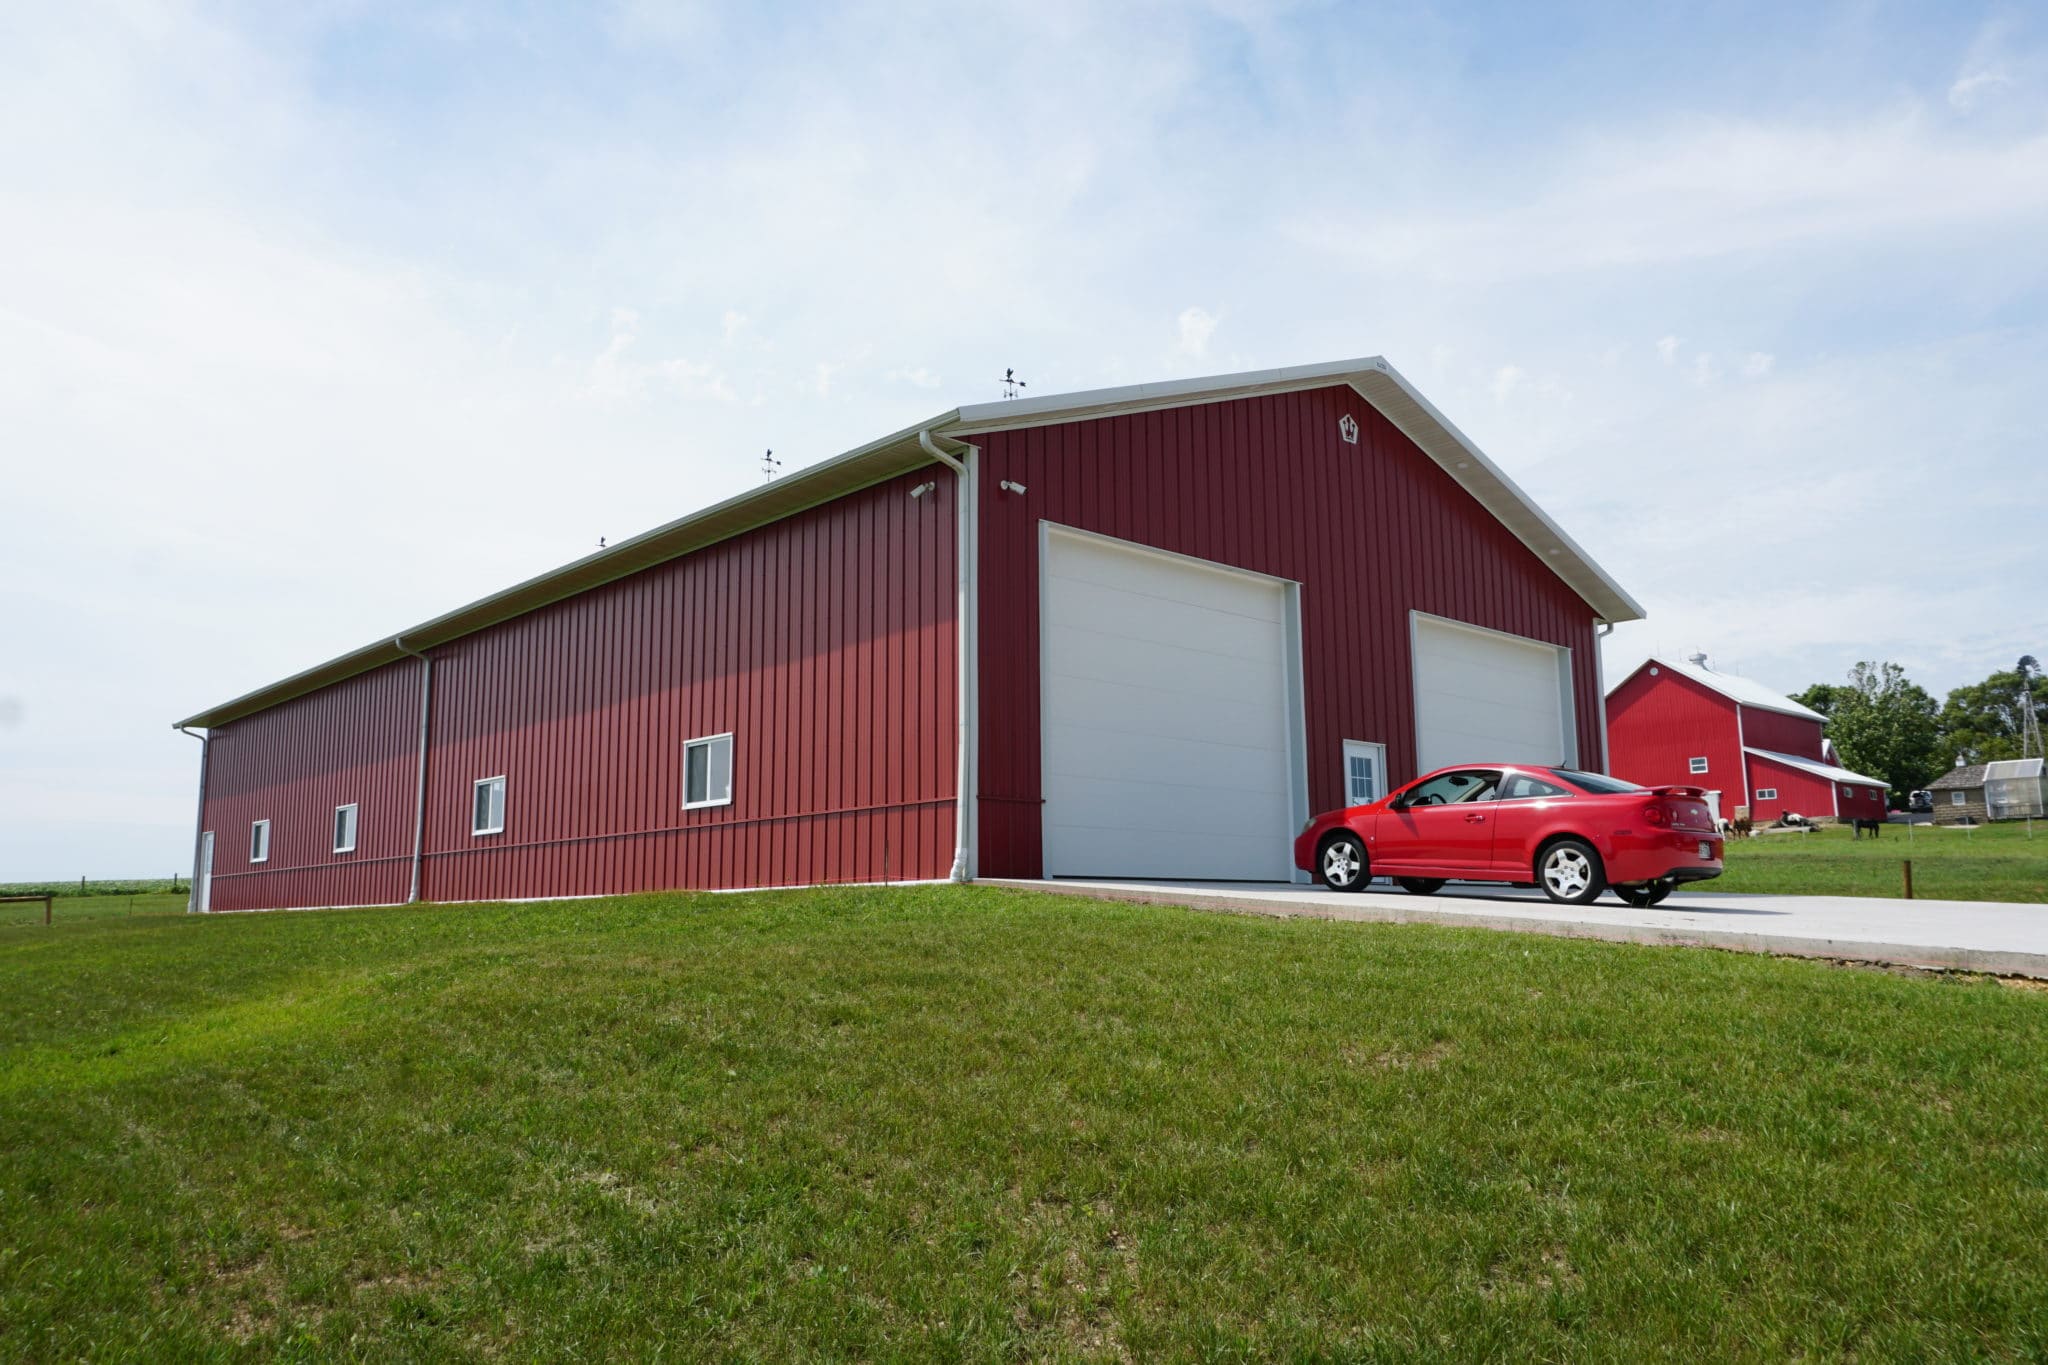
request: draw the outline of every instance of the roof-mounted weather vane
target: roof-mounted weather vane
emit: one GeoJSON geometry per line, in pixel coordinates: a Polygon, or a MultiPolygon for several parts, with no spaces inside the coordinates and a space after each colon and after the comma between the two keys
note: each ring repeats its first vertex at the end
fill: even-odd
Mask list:
{"type": "Polygon", "coordinates": [[[777,474],[782,466],[782,462],[774,456],[774,451],[770,448],[765,450],[762,459],[761,468],[764,478],[764,482],[772,480],[777,474]]]}
{"type": "Polygon", "coordinates": [[[1005,375],[1002,382],[1003,388],[1003,398],[1010,399],[1018,397],[1021,390],[1027,387],[1026,382],[1015,376],[1014,368],[1006,368],[1005,375]]]}

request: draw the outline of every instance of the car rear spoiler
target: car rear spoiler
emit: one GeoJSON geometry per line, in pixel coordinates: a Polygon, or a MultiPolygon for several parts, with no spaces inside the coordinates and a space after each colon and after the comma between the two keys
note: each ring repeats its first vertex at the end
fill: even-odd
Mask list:
{"type": "Polygon", "coordinates": [[[1680,797],[1704,800],[1705,789],[1687,785],[1668,785],[1649,788],[1648,792],[1653,795],[1680,797]]]}

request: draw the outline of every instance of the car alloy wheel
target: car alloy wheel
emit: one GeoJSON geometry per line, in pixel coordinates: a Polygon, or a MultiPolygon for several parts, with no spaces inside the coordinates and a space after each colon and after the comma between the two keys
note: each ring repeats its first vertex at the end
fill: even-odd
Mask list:
{"type": "Polygon", "coordinates": [[[1562,840],[1546,850],[1539,864],[1539,883],[1549,898],[1558,903],[1583,905],[1595,899],[1606,886],[1596,855],[1590,847],[1577,840],[1562,840]]]}
{"type": "Polygon", "coordinates": [[[1334,890],[1350,892],[1361,890],[1369,879],[1365,851],[1356,836],[1341,833],[1324,844],[1318,860],[1318,874],[1324,885],[1334,890]]]}

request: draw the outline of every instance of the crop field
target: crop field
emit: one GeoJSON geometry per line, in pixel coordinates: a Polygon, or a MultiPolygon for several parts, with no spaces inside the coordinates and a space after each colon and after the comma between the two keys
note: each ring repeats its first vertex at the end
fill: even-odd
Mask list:
{"type": "Polygon", "coordinates": [[[2039,1358],[2048,1343],[2048,993],[1981,981],[1851,970],[1805,961],[1437,928],[1268,920],[969,888],[930,887],[237,916],[120,915],[0,933],[0,1358],[1347,1359],[2039,1358]]]}

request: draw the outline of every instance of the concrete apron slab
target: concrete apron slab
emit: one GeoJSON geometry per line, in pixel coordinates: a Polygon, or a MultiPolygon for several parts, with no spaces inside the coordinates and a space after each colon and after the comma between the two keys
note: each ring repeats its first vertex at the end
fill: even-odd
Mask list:
{"type": "Polygon", "coordinates": [[[988,880],[981,884],[1024,890],[1240,913],[1367,922],[1420,923],[1496,929],[1653,945],[1708,946],[1734,950],[2048,979],[2048,906],[1988,902],[1765,895],[1678,891],[1659,907],[1637,910],[1607,897],[1587,907],[1557,906],[1537,891],[1473,886],[1422,897],[1377,884],[1362,893],[1344,894],[1299,885],[1101,880],[988,880]]]}

